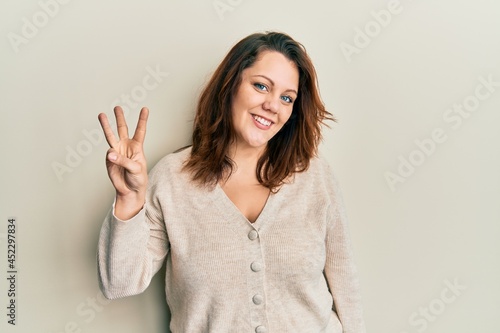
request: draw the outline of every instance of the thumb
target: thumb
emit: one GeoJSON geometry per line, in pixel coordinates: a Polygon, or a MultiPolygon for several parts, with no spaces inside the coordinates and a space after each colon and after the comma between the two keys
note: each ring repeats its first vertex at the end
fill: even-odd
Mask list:
{"type": "Polygon", "coordinates": [[[111,163],[117,166],[121,167],[134,174],[138,173],[141,171],[141,167],[139,163],[132,160],[120,154],[115,150],[112,148],[108,150],[107,156],[107,160],[111,163]]]}

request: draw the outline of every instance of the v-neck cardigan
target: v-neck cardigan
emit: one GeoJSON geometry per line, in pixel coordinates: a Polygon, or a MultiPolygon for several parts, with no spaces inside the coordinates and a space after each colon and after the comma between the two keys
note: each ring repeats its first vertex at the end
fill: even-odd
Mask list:
{"type": "Polygon", "coordinates": [[[180,152],[167,155],[151,170],[145,206],[136,216],[124,222],[113,215],[113,206],[106,217],[101,230],[97,255],[99,280],[102,292],[107,298],[112,299],[138,294],[146,289],[154,275],[166,260],[166,299],[171,312],[170,330],[174,333],[254,333],[308,332],[315,333],[365,333],[358,279],[352,253],[346,216],[338,184],[326,162],[319,158],[313,158],[307,171],[296,174],[292,182],[286,184],[275,194],[270,195],[260,215],[254,223],[250,223],[225,194],[221,187],[203,188],[193,183],[181,168],[190,152],[189,148],[180,152]]]}

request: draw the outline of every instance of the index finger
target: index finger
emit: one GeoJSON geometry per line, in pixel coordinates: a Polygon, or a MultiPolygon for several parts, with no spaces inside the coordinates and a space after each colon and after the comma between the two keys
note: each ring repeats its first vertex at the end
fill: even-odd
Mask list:
{"type": "Polygon", "coordinates": [[[149,112],[148,108],[144,107],[143,107],[140,112],[139,118],[135,132],[133,138],[133,140],[143,143],[144,141],[145,136],[146,132],[146,126],[149,113],[149,112]]]}
{"type": "Polygon", "coordinates": [[[99,113],[98,118],[102,128],[105,135],[106,140],[108,143],[110,147],[116,147],[117,143],[118,143],[112,129],[111,128],[107,117],[105,113],[99,113]]]}

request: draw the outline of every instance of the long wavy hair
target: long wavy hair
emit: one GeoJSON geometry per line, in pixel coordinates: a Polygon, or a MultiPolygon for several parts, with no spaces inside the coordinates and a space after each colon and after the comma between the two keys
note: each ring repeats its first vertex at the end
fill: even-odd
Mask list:
{"type": "Polygon", "coordinates": [[[303,45],[297,42],[286,34],[274,32],[252,34],[238,42],[229,52],[215,71],[199,98],[193,128],[191,154],[183,169],[189,171],[193,180],[203,185],[214,185],[229,178],[235,167],[234,163],[228,155],[229,148],[235,138],[231,110],[233,97],[236,93],[241,82],[242,72],[253,65],[263,51],[276,51],[295,63],[299,72],[298,96],[294,102],[291,116],[282,128],[269,142],[257,165],[256,174],[258,182],[275,193],[288,177],[308,169],[311,158],[317,154],[318,145],[322,138],[321,125],[327,120],[335,120],[332,114],[326,110],[319,93],[316,71],[303,45]]]}

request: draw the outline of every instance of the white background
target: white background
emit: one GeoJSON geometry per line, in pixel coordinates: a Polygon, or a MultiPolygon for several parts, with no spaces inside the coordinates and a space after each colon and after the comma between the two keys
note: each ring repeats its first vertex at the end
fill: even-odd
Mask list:
{"type": "Polygon", "coordinates": [[[200,89],[231,46],[245,36],[256,31],[275,30],[286,32],[305,45],[318,71],[322,97],[327,107],[340,120],[325,131],[321,152],[333,166],[342,185],[361,282],[367,330],[374,333],[459,332],[499,333],[500,251],[500,130],[500,3],[494,0],[442,1],[419,0],[381,1],[264,1],[260,0],[140,1],[21,1],[5,0],[0,6],[0,135],[0,247],[0,277],[7,274],[7,217],[17,218],[18,266],[16,327],[7,324],[7,279],[0,279],[0,331],[5,332],[152,332],[168,332],[168,315],[161,273],[144,294],[103,304],[98,288],[95,256],[99,227],[113,200],[113,190],[103,165],[107,145],[98,132],[97,113],[106,112],[111,116],[114,104],[128,105],[121,96],[130,95],[127,119],[134,129],[140,106],[147,105],[151,110],[145,148],[150,168],[164,155],[189,143],[194,109],[200,89]],[[441,129],[441,142],[429,144],[434,129],[441,129]],[[469,102],[463,118],[451,108],[469,102]],[[149,71],[160,71],[157,82],[147,78],[149,71]],[[404,174],[391,185],[386,176],[404,174]],[[488,90],[479,79],[496,82],[488,90]],[[143,88],[143,79],[149,80],[150,91],[143,88]],[[417,165],[402,166],[403,159],[417,165]],[[427,144],[420,149],[415,140],[427,144]]]}

